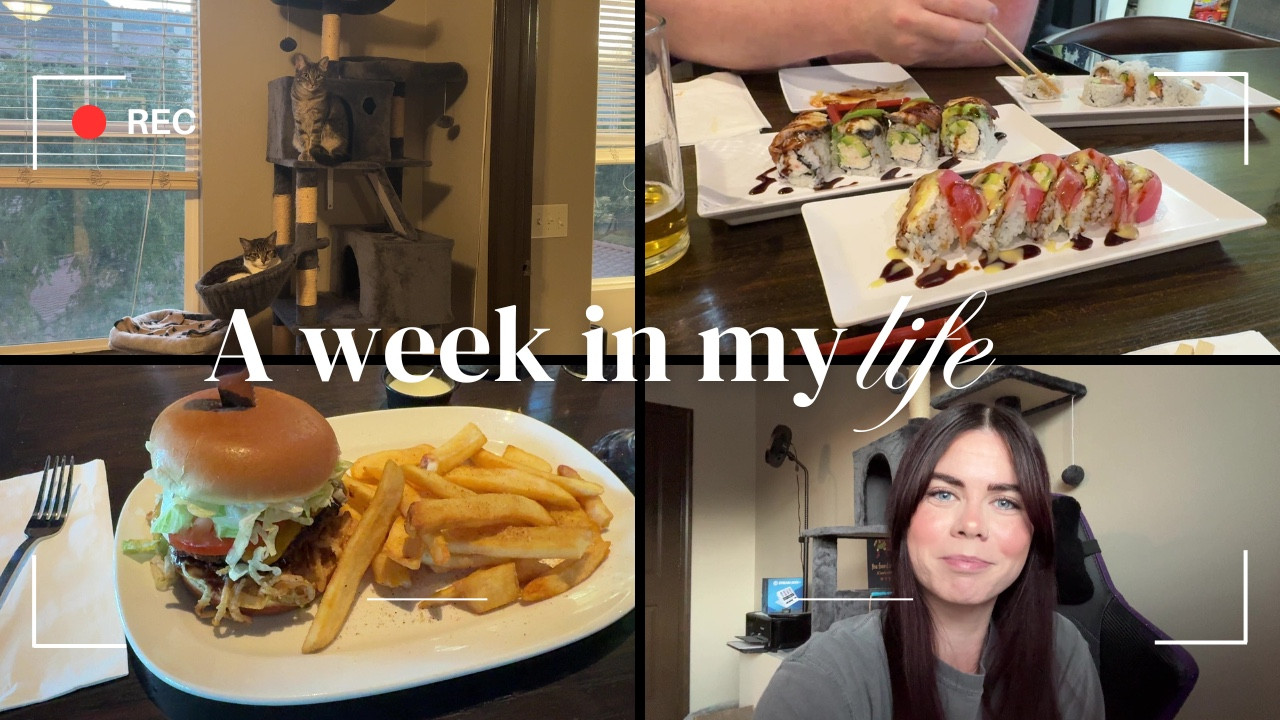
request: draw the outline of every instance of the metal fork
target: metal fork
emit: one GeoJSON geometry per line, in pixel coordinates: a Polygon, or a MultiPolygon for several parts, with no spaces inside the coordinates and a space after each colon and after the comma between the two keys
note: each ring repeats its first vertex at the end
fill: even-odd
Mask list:
{"type": "Polygon", "coordinates": [[[57,533],[62,527],[67,517],[73,481],[74,455],[69,460],[64,456],[59,456],[56,460],[51,456],[47,456],[44,472],[33,511],[25,529],[26,538],[18,548],[0,576],[0,599],[3,599],[9,582],[19,567],[28,548],[37,540],[57,533]]]}

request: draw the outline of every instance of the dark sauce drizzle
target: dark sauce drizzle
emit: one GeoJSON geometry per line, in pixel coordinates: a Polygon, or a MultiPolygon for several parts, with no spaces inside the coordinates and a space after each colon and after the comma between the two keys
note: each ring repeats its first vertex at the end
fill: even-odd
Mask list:
{"type": "Polygon", "coordinates": [[[938,169],[943,170],[953,168],[961,162],[961,159],[957,157],[952,157],[939,164],[938,169]]]}
{"type": "Polygon", "coordinates": [[[1091,248],[1094,242],[1092,238],[1080,234],[1076,234],[1071,240],[1073,249],[1082,251],[1091,248]]]}
{"type": "Polygon", "coordinates": [[[1007,134],[1003,132],[998,131],[994,133],[994,135],[997,141],[1001,141],[1007,137],[1007,134]]]}
{"type": "Polygon", "coordinates": [[[915,280],[915,285],[920,288],[925,289],[938,286],[948,281],[957,275],[970,269],[968,262],[959,262],[952,268],[947,268],[945,261],[937,260],[915,280]]]}
{"type": "Polygon", "coordinates": [[[1113,231],[1109,231],[1104,241],[1104,245],[1109,247],[1121,245],[1135,239],[1122,236],[1117,234],[1113,231]]]}
{"type": "Polygon", "coordinates": [[[880,180],[885,181],[896,178],[908,178],[913,176],[911,174],[897,175],[903,169],[900,167],[894,167],[881,176],[880,180]]]}
{"type": "Polygon", "coordinates": [[[760,183],[748,191],[750,195],[756,195],[762,193],[778,179],[769,175],[777,169],[773,166],[755,177],[760,183]]]}
{"type": "Polygon", "coordinates": [[[887,283],[901,280],[912,276],[914,272],[912,268],[904,261],[899,259],[894,259],[887,263],[879,277],[887,283]]]}

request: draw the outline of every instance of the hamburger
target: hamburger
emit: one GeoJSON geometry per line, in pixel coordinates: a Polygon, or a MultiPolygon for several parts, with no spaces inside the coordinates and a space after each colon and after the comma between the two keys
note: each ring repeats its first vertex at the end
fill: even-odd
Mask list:
{"type": "Polygon", "coordinates": [[[340,463],[337,439],[326,419],[304,401],[274,390],[250,387],[242,374],[235,380],[183,397],[165,408],[155,420],[146,446],[153,462],[150,475],[163,490],[150,517],[157,587],[165,589],[180,580],[196,598],[194,613],[218,626],[224,619],[247,623],[250,615],[279,613],[307,606],[323,591],[342,551],[346,516],[337,512],[344,498],[341,477],[349,463],[340,463]]]}

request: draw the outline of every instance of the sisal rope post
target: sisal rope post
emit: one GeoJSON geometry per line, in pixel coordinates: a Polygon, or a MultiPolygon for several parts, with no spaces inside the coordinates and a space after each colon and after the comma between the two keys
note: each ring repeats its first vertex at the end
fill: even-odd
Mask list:
{"type": "Polygon", "coordinates": [[[327,13],[322,16],[322,37],[321,56],[329,58],[331,62],[339,59],[340,29],[340,15],[336,13],[327,13]]]}
{"type": "MultiPolygon", "coordinates": [[[[318,171],[314,169],[295,169],[295,196],[296,202],[295,243],[314,242],[317,238],[318,171]]],[[[315,249],[301,254],[297,257],[296,288],[296,301],[299,308],[310,308],[317,305],[318,253],[315,249]]]]}
{"type": "MultiPolygon", "coordinates": [[[[293,173],[291,168],[281,165],[274,165],[273,205],[272,206],[273,228],[276,233],[276,247],[291,245],[294,238],[294,202],[293,173]]],[[[292,335],[279,316],[273,313],[272,336],[272,348],[274,354],[290,354],[294,348],[292,335]]],[[[292,297],[292,288],[286,283],[278,297],[288,299],[292,297]]]]}

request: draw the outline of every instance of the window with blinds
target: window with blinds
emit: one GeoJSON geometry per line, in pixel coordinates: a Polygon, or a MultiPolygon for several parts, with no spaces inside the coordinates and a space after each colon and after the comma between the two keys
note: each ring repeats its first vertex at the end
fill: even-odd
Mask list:
{"type": "Polygon", "coordinates": [[[635,257],[634,205],[636,201],[635,184],[635,45],[635,0],[599,0],[596,174],[593,278],[600,279],[634,275],[635,257]]]}
{"type": "Polygon", "coordinates": [[[68,186],[101,187],[104,179],[114,188],[157,186],[163,189],[196,189],[199,152],[196,0],[50,0],[46,2],[14,2],[0,1],[0,179],[45,179],[68,186]],[[129,134],[129,109],[175,112],[185,107],[193,112],[180,118],[183,130],[194,124],[192,133],[183,136],[167,126],[168,135],[129,134]],[[105,132],[93,139],[78,138],[71,123],[74,111],[88,104],[102,109],[106,122],[105,132]]]}
{"type": "Polygon", "coordinates": [[[46,0],[42,2],[0,1],[0,309],[0,352],[68,352],[102,349],[112,325],[120,319],[164,308],[194,308],[198,250],[199,104],[197,0],[46,0]],[[181,119],[186,136],[162,125],[171,134],[129,134],[129,110],[192,111],[181,119]],[[99,107],[107,123],[92,140],[77,135],[71,118],[83,106],[99,107]]]}

